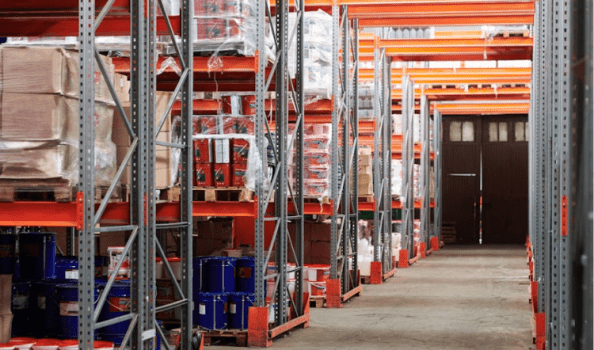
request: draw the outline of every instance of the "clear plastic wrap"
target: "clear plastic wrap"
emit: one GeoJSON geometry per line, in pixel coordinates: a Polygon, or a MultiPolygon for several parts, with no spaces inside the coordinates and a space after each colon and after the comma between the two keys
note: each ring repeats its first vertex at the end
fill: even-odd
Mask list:
{"type": "Polygon", "coordinates": [[[529,31],[529,27],[526,24],[521,26],[482,26],[481,29],[482,33],[482,37],[486,39],[490,39],[494,37],[512,34],[520,34],[525,35],[526,32],[529,31]]]}
{"type": "MultiPolygon", "coordinates": [[[[78,53],[54,47],[2,47],[0,50],[2,70],[2,105],[0,111],[0,157],[1,169],[0,179],[31,181],[57,180],[61,184],[73,186],[79,178],[78,153],[80,135],[79,130],[78,73],[78,53]]],[[[116,147],[112,140],[112,126],[115,107],[101,73],[95,71],[95,185],[105,186],[110,184],[116,172],[116,147]]],[[[113,66],[109,58],[102,57],[110,75],[110,79],[114,79],[113,66]]]]}
{"type": "Polygon", "coordinates": [[[396,159],[391,160],[391,192],[392,196],[401,197],[403,172],[402,171],[402,160],[396,159]]]}

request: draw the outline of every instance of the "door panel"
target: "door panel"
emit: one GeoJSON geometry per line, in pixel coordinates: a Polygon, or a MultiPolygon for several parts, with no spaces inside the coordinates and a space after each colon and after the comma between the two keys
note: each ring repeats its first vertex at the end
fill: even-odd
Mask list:
{"type": "Polygon", "coordinates": [[[511,244],[524,242],[528,231],[528,128],[526,128],[527,117],[517,116],[519,117],[483,117],[483,138],[482,142],[483,162],[483,204],[482,221],[483,243],[500,243],[511,244]]]}
{"type": "Polygon", "coordinates": [[[443,207],[442,212],[443,222],[455,222],[458,239],[458,243],[473,243],[478,242],[476,212],[476,204],[478,199],[480,168],[481,118],[455,117],[443,117],[443,145],[442,149],[443,155],[443,207]]]}

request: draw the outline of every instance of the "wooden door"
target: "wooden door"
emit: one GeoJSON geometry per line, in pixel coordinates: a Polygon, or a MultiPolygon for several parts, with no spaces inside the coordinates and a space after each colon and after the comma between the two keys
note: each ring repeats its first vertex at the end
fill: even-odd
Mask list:
{"type": "Polygon", "coordinates": [[[487,244],[492,243],[499,243],[508,244],[523,243],[528,232],[528,141],[529,130],[526,116],[504,117],[493,117],[483,117],[482,137],[483,167],[483,199],[482,222],[483,242],[487,244]]]}
{"type": "Polygon", "coordinates": [[[444,225],[450,222],[455,224],[458,243],[478,243],[478,223],[477,208],[479,195],[480,175],[481,121],[481,117],[444,117],[443,122],[442,148],[443,160],[443,170],[442,174],[443,188],[443,204],[442,215],[444,225]]]}

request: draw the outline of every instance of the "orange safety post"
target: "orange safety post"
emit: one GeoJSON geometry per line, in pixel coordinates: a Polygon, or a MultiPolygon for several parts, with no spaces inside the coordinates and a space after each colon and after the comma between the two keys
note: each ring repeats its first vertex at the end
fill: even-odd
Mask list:
{"type": "Polygon", "coordinates": [[[430,241],[431,249],[434,252],[439,250],[439,241],[438,237],[434,237],[436,236],[432,237],[430,241]]]}
{"type": "Polygon", "coordinates": [[[428,255],[425,253],[427,252],[426,248],[426,244],[425,242],[421,242],[419,246],[420,252],[420,258],[424,258],[428,255]]]}
{"type": "Polygon", "coordinates": [[[401,249],[399,252],[399,258],[398,267],[401,268],[408,268],[409,266],[409,261],[408,254],[409,256],[408,250],[404,249],[401,249]]]}
{"type": "Polygon", "coordinates": [[[382,262],[371,262],[370,269],[370,284],[374,284],[379,285],[377,284],[382,284],[383,280],[383,271],[382,262]]]}
{"type": "Polygon", "coordinates": [[[248,338],[247,343],[248,347],[270,347],[272,344],[272,342],[268,335],[268,325],[269,311],[268,307],[250,307],[248,311],[248,338]]]}
{"type": "Polygon", "coordinates": [[[545,313],[534,313],[535,331],[535,341],[537,350],[545,350],[546,330],[545,324],[546,320],[545,313]]]}
{"type": "Polygon", "coordinates": [[[343,308],[341,293],[341,288],[340,279],[329,279],[326,283],[326,302],[327,308],[343,308]]]}

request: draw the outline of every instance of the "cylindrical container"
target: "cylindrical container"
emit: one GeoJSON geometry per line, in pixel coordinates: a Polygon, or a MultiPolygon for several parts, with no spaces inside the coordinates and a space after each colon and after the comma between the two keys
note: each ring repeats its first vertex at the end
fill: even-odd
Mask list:
{"type": "Polygon", "coordinates": [[[56,248],[56,233],[24,233],[19,235],[19,259],[21,278],[25,280],[29,279],[33,280],[52,279],[56,277],[55,272],[56,248]]]}
{"type": "Polygon", "coordinates": [[[155,273],[156,279],[162,279],[163,277],[164,265],[163,260],[159,257],[156,258],[155,267],[155,273]]]}
{"type": "Polygon", "coordinates": [[[246,95],[242,96],[242,110],[244,115],[255,115],[256,113],[256,96],[254,95],[246,95]]]}
{"type": "MultiPolygon", "coordinates": [[[[78,315],[79,311],[78,298],[78,284],[74,283],[64,283],[56,285],[56,299],[59,304],[58,333],[59,337],[67,339],[76,339],[78,336],[78,315]]],[[[94,300],[96,303],[97,297],[97,288],[94,288],[94,300]]]]}
{"type": "Polygon", "coordinates": [[[15,345],[16,350],[30,350],[37,341],[37,340],[33,338],[22,337],[18,337],[16,338],[12,338],[9,343],[13,345],[15,345]]]}
{"type": "Polygon", "coordinates": [[[240,96],[236,95],[229,95],[225,96],[222,96],[223,106],[223,112],[224,114],[233,115],[241,115],[242,113],[241,109],[242,107],[242,101],[240,100],[240,96]]]}
{"type": "Polygon", "coordinates": [[[206,277],[206,262],[212,257],[193,257],[193,289],[194,293],[203,292],[201,291],[206,291],[205,281],[206,277]]]}
{"type": "Polygon", "coordinates": [[[255,298],[254,294],[250,293],[237,292],[229,294],[229,306],[228,310],[229,328],[234,329],[239,329],[243,330],[248,328],[248,312],[249,308],[254,304],[255,298]]]}
{"type": "Polygon", "coordinates": [[[181,259],[178,257],[168,257],[167,260],[172,270],[176,280],[181,280],[181,259]]]}
{"type": "Polygon", "coordinates": [[[35,337],[41,338],[55,335],[57,327],[59,311],[59,305],[55,298],[55,291],[57,282],[50,280],[36,282],[32,287],[33,288],[31,302],[33,303],[33,307],[31,313],[33,315],[32,322],[35,337]]]}
{"type": "Polygon", "coordinates": [[[195,304],[198,309],[198,313],[199,325],[203,328],[213,330],[218,330],[227,329],[227,307],[228,295],[225,293],[200,293],[198,296],[198,302],[195,304]]]}
{"type": "Polygon", "coordinates": [[[66,340],[64,340],[60,342],[59,350],[78,350],[78,340],[70,339],[66,340]]]}
{"type": "Polygon", "coordinates": [[[238,292],[255,293],[255,259],[252,257],[244,257],[238,259],[236,263],[236,289],[238,292]]]}
{"type": "Polygon", "coordinates": [[[56,257],[56,280],[69,280],[74,281],[78,280],[78,258],[74,257],[56,257]]]}
{"type": "Polygon", "coordinates": [[[14,270],[14,265],[16,256],[15,252],[15,248],[16,236],[12,234],[0,234],[0,274],[13,274],[14,270]]]}
{"type": "Polygon", "coordinates": [[[102,256],[95,256],[95,278],[99,278],[107,276],[107,269],[106,269],[108,262],[108,257],[102,256]]]}
{"type": "MultiPolygon", "coordinates": [[[[125,247],[108,247],[107,252],[108,250],[109,259],[108,276],[115,272],[120,256],[123,254],[125,247]]],[[[130,267],[129,260],[129,256],[126,256],[120,268],[116,273],[116,279],[122,279],[129,278],[129,271],[130,267]]]]}
{"type": "Polygon", "coordinates": [[[216,293],[229,293],[235,291],[235,274],[236,258],[222,257],[213,257],[206,262],[206,279],[205,284],[209,292],[216,293]]]}
{"type": "MultiPolygon", "coordinates": [[[[109,291],[106,302],[103,307],[100,314],[100,321],[111,319],[128,314],[130,311],[130,281],[117,281],[109,291]]],[[[123,321],[116,324],[104,327],[100,329],[101,338],[112,342],[117,345],[121,344],[124,338],[130,324],[130,320],[126,321],[123,321]]]]}
{"type": "Polygon", "coordinates": [[[12,327],[12,336],[26,337],[31,335],[31,317],[29,308],[30,304],[30,296],[31,282],[12,282],[12,291],[11,310],[13,314],[12,327]]]}
{"type": "MultiPolygon", "coordinates": [[[[160,348],[161,350],[161,337],[159,333],[157,331],[156,340],[156,345],[155,349],[159,350],[160,348]]],[[[157,325],[163,330],[164,330],[163,325],[163,321],[159,320],[157,320],[157,325]]],[[[114,350],[112,349],[105,349],[108,350],[114,350]]]]}
{"type": "Polygon", "coordinates": [[[58,350],[62,342],[61,340],[53,339],[38,339],[31,349],[36,350],[58,350]]]}

